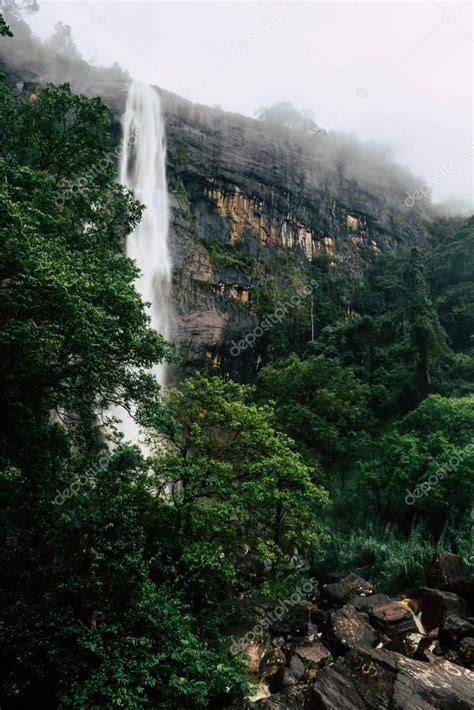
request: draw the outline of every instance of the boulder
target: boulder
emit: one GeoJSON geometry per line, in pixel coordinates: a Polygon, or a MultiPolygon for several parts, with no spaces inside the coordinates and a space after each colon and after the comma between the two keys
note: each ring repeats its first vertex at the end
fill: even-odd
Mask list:
{"type": "Polygon", "coordinates": [[[297,680],[291,671],[288,667],[280,667],[268,678],[268,682],[269,690],[273,693],[279,692],[285,688],[290,687],[296,685],[297,680]]]}
{"type": "Polygon", "coordinates": [[[434,643],[432,639],[419,633],[405,633],[394,637],[394,638],[384,644],[383,648],[387,650],[397,652],[410,658],[414,658],[420,660],[426,660],[425,651],[429,649],[434,643]]]}
{"type": "Polygon", "coordinates": [[[440,552],[435,554],[431,560],[427,570],[427,584],[429,587],[456,593],[462,596],[468,596],[470,585],[467,575],[464,560],[458,555],[447,552],[440,552]]]}
{"type": "Polygon", "coordinates": [[[313,641],[315,642],[301,644],[295,647],[294,652],[301,660],[306,667],[313,668],[317,668],[321,667],[332,660],[331,654],[324,644],[318,641],[313,641]]]}
{"type": "Polygon", "coordinates": [[[340,581],[330,584],[323,585],[321,592],[321,596],[333,603],[344,605],[354,596],[363,595],[372,595],[374,591],[372,584],[355,574],[350,574],[340,581]]]}
{"type": "Polygon", "coordinates": [[[374,646],[378,640],[378,634],[369,623],[366,616],[357,611],[352,605],[346,605],[341,609],[330,613],[323,637],[334,654],[337,655],[343,654],[354,645],[360,644],[370,646],[374,646]]]}
{"type": "Polygon", "coordinates": [[[474,674],[466,669],[443,660],[436,659],[430,665],[384,649],[374,649],[364,646],[359,646],[351,649],[341,661],[321,669],[318,673],[308,693],[306,708],[317,710],[335,710],[341,708],[349,710],[403,710],[407,709],[430,710],[437,708],[464,710],[471,710],[474,702],[474,674]]]}
{"type": "Polygon", "coordinates": [[[400,601],[390,602],[374,608],[370,614],[370,619],[374,626],[384,632],[390,638],[408,632],[419,632],[418,628],[412,612],[406,604],[400,601]]]}
{"type": "Polygon", "coordinates": [[[305,672],[305,667],[303,662],[299,655],[298,656],[296,653],[291,656],[289,664],[290,669],[294,675],[298,680],[302,678],[305,672]]]}
{"type": "Polygon", "coordinates": [[[358,595],[351,598],[351,605],[355,607],[359,611],[365,613],[369,613],[375,608],[382,606],[391,602],[390,597],[384,594],[373,594],[368,596],[364,596],[358,595]]]}
{"type": "Polygon", "coordinates": [[[267,679],[274,675],[279,668],[286,665],[286,656],[280,648],[270,648],[263,656],[260,661],[258,671],[261,678],[267,679]]]}
{"type": "Polygon", "coordinates": [[[328,618],[329,612],[319,609],[312,614],[312,621],[317,627],[317,628],[321,630],[325,628],[328,618]]]}
{"type": "Polygon", "coordinates": [[[468,608],[465,599],[454,593],[430,588],[423,587],[415,590],[409,596],[417,602],[421,613],[421,620],[424,626],[427,631],[441,626],[448,614],[455,614],[463,618],[467,617],[468,608]]]}
{"type": "Polygon", "coordinates": [[[310,612],[307,606],[303,604],[294,604],[286,609],[283,605],[275,607],[269,616],[272,620],[269,627],[270,633],[274,635],[281,635],[304,636],[308,634],[308,626],[310,619],[310,612]]]}
{"type": "Polygon", "coordinates": [[[438,637],[443,649],[448,650],[457,648],[461,640],[466,637],[474,636],[474,625],[468,621],[454,614],[448,614],[440,626],[438,637]]]}
{"type": "Polygon", "coordinates": [[[266,698],[263,698],[248,705],[253,710],[301,710],[306,707],[305,703],[308,690],[303,684],[297,684],[296,686],[290,687],[279,693],[266,698]]]}
{"type": "Polygon", "coordinates": [[[466,664],[468,668],[473,669],[474,667],[474,637],[465,637],[461,642],[459,646],[459,655],[462,662],[466,664]]]}
{"type": "Polygon", "coordinates": [[[310,620],[314,622],[313,616],[317,614],[318,610],[318,606],[313,602],[309,600],[304,600],[300,603],[308,610],[310,620]]]}

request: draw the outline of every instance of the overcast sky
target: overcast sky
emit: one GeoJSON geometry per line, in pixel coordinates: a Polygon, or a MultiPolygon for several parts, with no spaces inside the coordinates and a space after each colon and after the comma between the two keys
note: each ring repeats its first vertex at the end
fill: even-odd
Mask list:
{"type": "Polygon", "coordinates": [[[135,78],[158,85],[199,102],[252,115],[258,107],[289,99],[296,107],[313,109],[318,125],[355,134],[358,138],[389,144],[396,160],[409,166],[413,173],[436,182],[433,195],[439,202],[452,197],[472,204],[472,160],[467,154],[472,143],[472,61],[473,47],[472,6],[470,2],[305,2],[298,0],[275,2],[143,2],[127,0],[47,2],[39,0],[40,11],[26,18],[40,38],[48,37],[59,20],[71,26],[77,47],[85,58],[103,66],[118,61],[135,78]],[[461,165],[447,167],[455,152],[461,165]],[[438,168],[451,175],[436,178],[438,168]]]}

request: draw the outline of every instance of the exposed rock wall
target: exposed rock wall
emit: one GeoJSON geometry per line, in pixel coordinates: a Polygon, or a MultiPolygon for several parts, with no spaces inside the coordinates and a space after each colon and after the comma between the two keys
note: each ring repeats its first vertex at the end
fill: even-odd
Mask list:
{"type": "Polygon", "coordinates": [[[325,149],[325,136],[308,138],[268,129],[255,120],[194,104],[166,92],[161,92],[168,128],[168,171],[170,188],[173,193],[171,236],[175,259],[175,278],[176,338],[191,359],[220,359],[228,353],[232,342],[256,326],[254,289],[265,282],[265,273],[279,274],[282,282],[298,283],[309,260],[322,254],[331,254],[337,267],[353,279],[362,274],[370,261],[380,253],[399,253],[416,244],[423,244],[426,238],[424,224],[429,215],[404,207],[405,185],[393,178],[371,184],[347,169],[343,161],[331,162],[325,149]]]}
{"type": "MultiPolygon", "coordinates": [[[[308,137],[267,127],[252,119],[193,103],[160,89],[167,129],[169,189],[171,193],[171,246],[174,264],[173,289],[174,327],[172,335],[178,344],[184,363],[221,362],[229,369],[256,367],[261,356],[259,346],[235,359],[228,356],[233,343],[258,325],[258,299],[272,287],[272,294],[295,291],[307,281],[306,268],[312,259],[326,253],[334,259],[335,272],[343,273],[348,284],[363,273],[369,263],[380,253],[399,253],[426,240],[425,224],[429,216],[416,205],[411,210],[404,207],[405,189],[402,172],[397,177],[389,170],[376,175],[350,168],[343,156],[327,153],[324,134],[308,137]]],[[[86,81],[70,79],[73,89],[103,98],[118,119],[115,128],[118,141],[128,85],[123,81],[97,81],[91,67],[82,63],[89,73],[86,81]]],[[[6,59],[6,68],[12,84],[25,93],[37,93],[46,81],[61,82],[65,77],[42,73],[40,79],[32,68],[9,66],[6,59]]]]}

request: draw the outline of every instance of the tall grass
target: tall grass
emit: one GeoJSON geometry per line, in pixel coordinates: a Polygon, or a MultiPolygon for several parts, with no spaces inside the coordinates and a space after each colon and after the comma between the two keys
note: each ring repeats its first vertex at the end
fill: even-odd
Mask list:
{"type": "Polygon", "coordinates": [[[384,526],[368,523],[363,527],[346,532],[336,529],[330,531],[331,538],[326,544],[322,552],[314,561],[314,567],[324,573],[330,570],[346,574],[352,572],[360,575],[373,583],[377,591],[392,594],[402,594],[410,588],[424,584],[426,570],[431,557],[438,550],[451,548],[441,537],[438,544],[429,539],[421,527],[414,527],[408,537],[402,536],[395,526],[388,524],[384,526]]]}

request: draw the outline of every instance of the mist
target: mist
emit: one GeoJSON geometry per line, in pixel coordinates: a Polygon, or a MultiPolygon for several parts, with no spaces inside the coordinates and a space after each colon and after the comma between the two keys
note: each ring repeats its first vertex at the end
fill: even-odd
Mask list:
{"type": "Polygon", "coordinates": [[[7,50],[32,64],[35,55],[44,80],[60,75],[82,81],[128,81],[130,77],[162,87],[191,100],[253,117],[258,108],[289,100],[298,110],[307,109],[327,137],[319,146],[328,161],[341,155],[357,180],[402,180],[415,201],[429,196],[446,211],[465,212],[472,209],[472,68],[471,5],[467,3],[369,3],[327,2],[307,3],[296,0],[277,3],[129,2],[41,2],[37,11],[23,15],[43,47],[24,31],[15,33],[16,46],[7,50]],[[71,52],[57,52],[53,39],[57,22],[70,27],[71,52]],[[99,67],[112,67],[110,71],[98,71],[99,67]]]}

